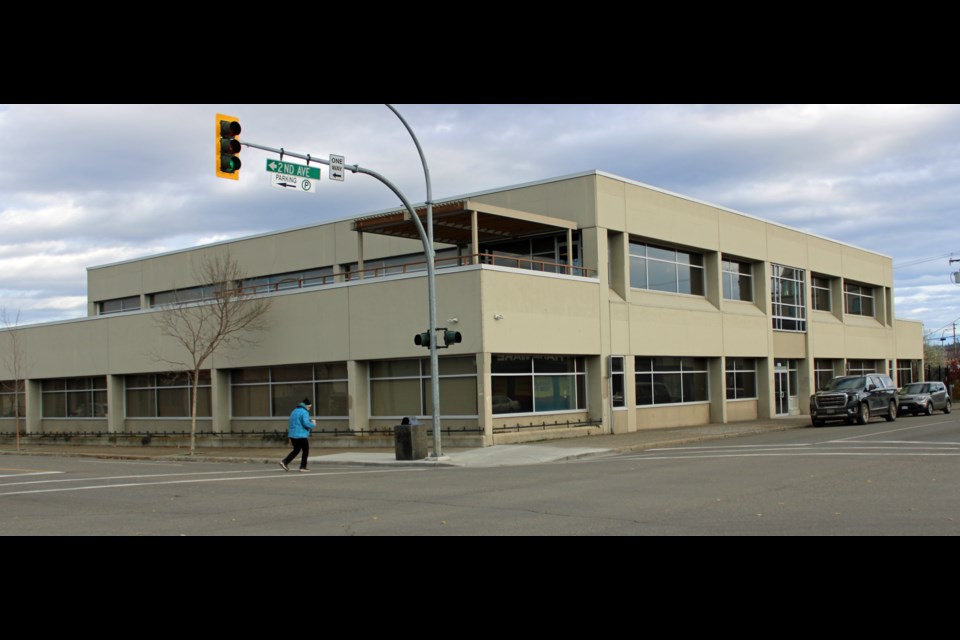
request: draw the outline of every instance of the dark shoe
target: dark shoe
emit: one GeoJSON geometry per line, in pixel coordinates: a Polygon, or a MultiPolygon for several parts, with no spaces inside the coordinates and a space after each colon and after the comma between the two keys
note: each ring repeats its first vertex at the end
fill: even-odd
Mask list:
{"type": "Polygon", "coordinates": [[[280,461],[280,463],[279,463],[281,467],[284,471],[289,471],[289,469],[287,465],[284,461],[280,461]]]}

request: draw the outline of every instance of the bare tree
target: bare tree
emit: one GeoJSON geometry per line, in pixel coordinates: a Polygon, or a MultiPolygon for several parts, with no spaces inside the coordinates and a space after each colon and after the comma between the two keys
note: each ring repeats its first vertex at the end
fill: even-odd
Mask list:
{"type": "Polygon", "coordinates": [[[0,362],[13,377],[13,381],[4,381],[2,390],[13,394],[13,411],[15,419],[16,447],[18,452],[20,448],[21,417],[20,404],[20,399],[25,390],[26,365],[23,348],[19,333],[20,310],[18,310],[11,321],[6,308],[0,308],[0,322],[3,326],[7,340],[7,347],[0,350],[0,362]]]}
{"type": "Polygon", "coordinates": [[[246,274],[228,251],[203,259],[199,265],[194,264],[194,279],[203,284],[200,290],[203,294],[186,296],[191,300],[176,301],[165,306],[157,315],[157,323],[162,335],[172,338],[187,354],[179,360],[166,353],[156,358],[188,373],[192,392],[190,454],[195,452],[196,438],[197,397],[200,371],[211,356],[218,350],[225,347],[235,348],[257,343],[257,334],[267,328],[266,318],[272,300],[256,297],[253,289],[242,289],[242,281],[246,274]]]}

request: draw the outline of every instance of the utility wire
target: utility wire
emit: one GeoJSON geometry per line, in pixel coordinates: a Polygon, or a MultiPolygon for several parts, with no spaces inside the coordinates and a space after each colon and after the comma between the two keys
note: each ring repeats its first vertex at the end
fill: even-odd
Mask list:
{"type": "Polygon", "coordinates": [[[956,252],[952,252],[950,253],[922,258],[912,259],[906,262],[900,263],[895,263],[894,269],[904,268],[938,260],[951,258],[956,252]]]}

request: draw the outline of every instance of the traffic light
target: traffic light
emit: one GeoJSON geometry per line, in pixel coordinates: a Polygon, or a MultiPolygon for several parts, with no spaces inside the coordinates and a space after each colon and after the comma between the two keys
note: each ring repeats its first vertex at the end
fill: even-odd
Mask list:
{"type": "Polygon", "coordinates": [[[237,118],[221,114],[216,114],[216,176],[234,180],[239,180],[239,172],[242,163],[238,155],[242,149],[238,137],[241,131],[241,127],[237,118]]]}
{"type": "MultiPolygon", "coordinates": [[[[462,342],[462,337],[461,332],[449,330],[445,328],[438,328],[437,331],[443,331],[443,345],[437,344],[437,348],[448,348],[454,344],[462,342]]],[[[429,348],[431,345],[431,333],[428,331],[416,335],[414,341],[416,345],[429,348]]]]}
{"type": "Polygon", "coordinates": [[[416,335],[414,341],[417,346],[430,347],[430,332],[424,332],[416,335]]]}

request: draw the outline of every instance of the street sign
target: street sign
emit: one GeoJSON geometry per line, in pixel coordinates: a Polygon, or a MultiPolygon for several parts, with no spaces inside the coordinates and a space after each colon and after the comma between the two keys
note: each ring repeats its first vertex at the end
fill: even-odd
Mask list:
{"type": "Polygon", "coordinates": [[[329,159],[329,179],[339,181],[344,181],[344,157],[342,156],[330,154],[329,159]]]}
{"type": "Polygon", "coordinates": [[[271,159],[266,162],[267,171],[316,180],[320,180],[321,174],[319,167],[314,167],[271,159]]]}
{"type": "Polygon", "coordinates": [[[317,184],[322,176],[319,167],[313,167],[275,160],[267,160],[266,169],[272,176],[271,183],[276,187],[310,193],[315,193],[317,184]]]}

